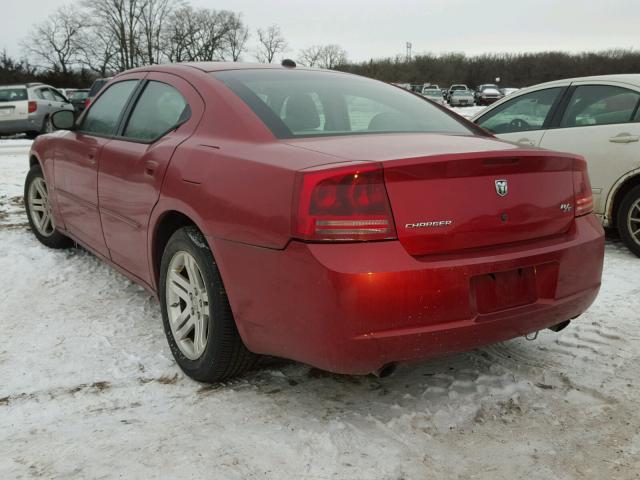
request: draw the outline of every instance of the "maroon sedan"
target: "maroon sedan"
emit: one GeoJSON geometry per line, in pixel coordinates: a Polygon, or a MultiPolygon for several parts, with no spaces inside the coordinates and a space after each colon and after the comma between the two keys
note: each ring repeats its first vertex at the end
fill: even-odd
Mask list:
{"type": "Polygon", "coordinates": [[[215,381],[241,373],[253,364],[259,353],[289,358],[335,372],[365,374],[393,364],[460,351],[550,328],[558,330],[586,310],[598,294],[603,263],[603,230],[592,214],[592,197],[584,160],[576,156],[535,149],[523,149],[496,139],[447,110],[410,93],[377,81],[341,73],[288,67],[216,63],[152,66],[123,73],[113,78],[76,123],[66,111],[55,115],[54,126],[65,130],[39,137],[33,144],[25,190],[27,212],[34,235],[48,247],[83,246],[159,297],[167,339],[177,362],[188,375],[200,381],[215,381]]]}

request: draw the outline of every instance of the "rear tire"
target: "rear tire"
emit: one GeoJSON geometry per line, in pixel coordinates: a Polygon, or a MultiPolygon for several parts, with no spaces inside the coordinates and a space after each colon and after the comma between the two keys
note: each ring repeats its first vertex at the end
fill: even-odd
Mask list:
{"type": "Polygon", "coordinates": [[[189,377],[201,382],[213,383],[242,374],[255,365],[258,356],[247,350],[237,329],[222,280],[211,251],[202,233],[194,225],[178,229],[170,238],[162,257],[159,287],[159,294],[165,333],[172,353],[179,366],[189,377]]]}
{"type": "Polygon", "coordinates": [[[47,186],[40,166],[37,164],[30,169],[25,180],[24,199],[25,208],[31,230],[39,241],[43,244],[48,247],[57,249],[73,247],[73,241],[59,232],[56,228],[52,213],[52,205],[50,204],[47,186]]]}
{"type": "Polygon", "coordinates": [[[636,186],[627,193],[624,197],[617,212],[616,225],[620,236],[628,248],[636,255],[640,258],[640,186],[636,186]]]}

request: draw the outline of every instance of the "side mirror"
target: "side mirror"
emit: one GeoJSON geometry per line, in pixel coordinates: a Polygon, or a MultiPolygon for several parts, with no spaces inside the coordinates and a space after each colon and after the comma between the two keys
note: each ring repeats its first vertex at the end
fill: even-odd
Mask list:
{"type": "Polygon", "coordinates": [[[51,116],[51,120],[52,124],[55,129],[64,130],[73,130],[75,126],[75,116],[74,112],[67,110],[63,110],[56,112],[51,116]]]}

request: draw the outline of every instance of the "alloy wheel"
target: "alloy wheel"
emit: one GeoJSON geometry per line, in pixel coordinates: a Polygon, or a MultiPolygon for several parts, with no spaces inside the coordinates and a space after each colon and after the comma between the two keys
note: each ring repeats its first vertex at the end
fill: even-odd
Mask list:
{"type": "Polygon", "coordinates": [[[632,238],[636,243],[640,245],[640,198],[634,202],[629,210],[627,224],[628,230],[632,238]]]}
{"type": "Polygon", "coordinates": [[[209,300],[204,278],[195,258],[190,254],[184,251],[178,251],[173,256],[170,262],[166,282],[166,305],[170,327],[176,343],[184,356],[191,360],[196,360],[202,356],[207,345],[209,320],[209,300]]]}
{"type": "Polygon", "coordinates": [[[51,205],[49,201],[47,185],[43,178],[37,176],[33,181],[29,187],[28,196],[29,211],[33,223],[39,234],[45,237],[51,236],[55,230],[55,226],[52,213],[51,205]]]}

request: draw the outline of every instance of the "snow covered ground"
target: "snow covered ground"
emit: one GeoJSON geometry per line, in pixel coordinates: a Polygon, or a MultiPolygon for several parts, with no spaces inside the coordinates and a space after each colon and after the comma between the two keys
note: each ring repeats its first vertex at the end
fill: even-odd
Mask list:
{"type": "Polygon", "coordinates": [[[333,375],[291,362],[271,362],[241,378],[222,385],[201,385],[185,377],[174,363],[164,338],[158,304],[149,294],[83,250],[53,251],[41,246],[27,229],[21,198],[23,179],[27,171],[27,141],[0,143],[0,478],[82,479],[86,478],[339,479],[638,479],[640,474],[640,263],[616,240],[608,240],[603,288],[594,307],[562,333],[542,332],[536,341],[515,340],[455,356],[400,367],[394,375],[383,379],[333,375]]]}

